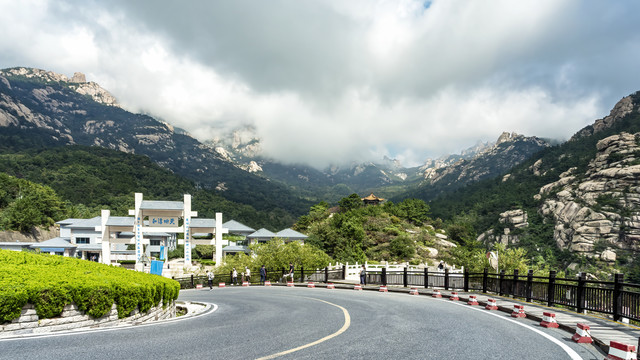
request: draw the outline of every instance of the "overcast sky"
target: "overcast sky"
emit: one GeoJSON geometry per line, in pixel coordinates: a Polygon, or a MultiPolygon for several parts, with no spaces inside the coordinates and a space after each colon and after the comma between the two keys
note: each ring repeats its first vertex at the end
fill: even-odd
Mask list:
{"type": "Polygon", "coordinates": [[[481,141],[495,141],[503,131],[564,140],[593,121],[606,115],[619,99],[640,89],[640,1],[556,0],[389,1],[331,0],[182,1],[0,0],[0,68],[23,66],[36,67],[72,76],[77,70],[110,91],[127,110],[147,113],[182,128],[201,140],[219,137],[231,130],[253,125],[267,154],[279,160],[323,166],[348,161],[378,160],[387,155],[411,166],[444,154],[456,153],[481,141]]]}

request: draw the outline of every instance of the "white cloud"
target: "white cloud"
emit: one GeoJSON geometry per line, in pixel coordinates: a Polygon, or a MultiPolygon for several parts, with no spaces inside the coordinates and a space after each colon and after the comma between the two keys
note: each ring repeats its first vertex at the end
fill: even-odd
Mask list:
{"type": "Polygon", "coordinates": [[[33,66],[70,75],[79,70],[112,92],[128,110],[149,113],[184,129],[205,141],[236,127],[250,125],[256,129],[269,156],[286,161],[311,163],[320,167],[332,163],[378,159],[383,155],[396,156],[410,164],[463,149],[480,141],[495,140],[503,130],[554,138],[567,138],[582,127],[607,114],[616,100],[640,88],[640,73],[633,70],[640,55],[640,26],[633,16],[640,8],[635,2],[583,2],[571,0],[516,1],[434,1],[425,9],[423,1],[353,1],[295,2],[280,0],[265,2],[235,1],[231,2],[117,1],[102,3],[79,1],[0,1],[0,58],[0,67],[33,66]]]}

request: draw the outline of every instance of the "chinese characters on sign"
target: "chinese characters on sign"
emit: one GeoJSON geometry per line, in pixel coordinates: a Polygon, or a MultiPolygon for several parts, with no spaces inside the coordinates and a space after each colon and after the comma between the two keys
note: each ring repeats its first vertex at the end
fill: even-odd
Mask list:
{"type": "Polygon", "coordinates": [[[184,219],[184,231],[185,231],[184,236],[185,258],[185,262],[190,264],[191,260],[191,256],[190,235],[190,217],[189,219],[188,217],[184,219]]]}
{"type": "Polygon", "coordinates": [[[136,241],[136,258],[138,262],[140,261],[142,254],[142,235],[141,222],[141,218],[137,216],[136,221],[136,235],[135,233],[136,241]]]}
{"type": "Polygon", "coordinates": [[[163,217],[155,216],[153,217],[149,217],[149,226],[178,226],[178,218],[176,217],[163,217]]]}

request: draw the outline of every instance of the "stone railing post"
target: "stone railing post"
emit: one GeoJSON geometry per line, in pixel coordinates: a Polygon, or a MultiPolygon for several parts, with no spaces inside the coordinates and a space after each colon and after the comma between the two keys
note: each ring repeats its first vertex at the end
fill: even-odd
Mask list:
{"type": "Polygon", "coordinates": [[[576,311],[581,314],[584,310],[585,306],[585,289],[586,277],[584,272],[580,272],[578,276],[577,294],[576,305],[576,311]]]}
{"type": "Polygon", "coordinates": [[[619,321],[622,317],[622,285],[624,277],[624,274],[617,273],[619,274],[614,274],[614,282],[613,305],[613,315],[614,321],[619,321]]]}
{"type": "Polygon", "coordinates": [[[531,303],[532,299],[533,277],[533,270],[528,270],[527,278],[526,297],[526,301],[531,303]]]}
{"type": "Polygon", "coordinates": [[[428,273],[428,269],[426,266],[424,269],[424,285],[425,289],[428,288],[429,284],[428,282],[429,278],[428,273]]]}
{"type": "Polygon", "coordinates": [[[486,267],[483,272],[482,293],[487,293],[488,281],[488,270],[486,267]]]}
{"type": "Polygon", "coordinates": [[[449,290],[449,269],[447,268],[445,268],[444,279],[444,286],[445,290],[449,290]]]}
{"type": "Polygon", "coordinates": [[[551,307],[555,302],[555,286],[556,272],[557,271],[553,270],[549,273],[548,285],[547,294],[548,292],[547,301],[547,305],[551,307]]]}

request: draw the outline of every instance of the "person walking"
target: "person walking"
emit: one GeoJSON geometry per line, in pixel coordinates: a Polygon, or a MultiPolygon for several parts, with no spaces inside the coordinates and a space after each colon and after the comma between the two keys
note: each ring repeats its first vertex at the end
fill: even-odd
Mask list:
{"type": "Polygon", "coordinates": [[[249,268],[247,267],[245,267],[245,282],[246,280],[249,284],[251,281],[251,272],[249,268]]]}
{"type": "Polygon", "coordinates": [[[260,277],[261,285],[265,285],[264,284],[266,280],[266,270],[265,265],[262,265],[260,269],[260,277]]]}
{"type": "Polygon", "coordinates": [[[366,267],[363,263],[361,270],[360,271],[360,283],[362,286],[366,285],[366,267]]]}
{"type": "Polygon", "coordinates": [[[287,276],[290,276],[291,278],[291,282],[293,282],[294,276],[294,267],[292,263],[290,263],[289,266],[289,272],[287,276]]]}
{"type": "Polygon", "coordinates": [[[236,269],[234,268],[233,267],[232,274],[232,281],[234,285],[238,285],[237,278],[238,280],[238,274],[236,269]]]}
{"type": "Polygon", "coordinates": [[[208,271],[207,269],[207,273],[208,285],[210,287],[210,291],[212,290],[213,286],[214,273],[212,271],[208,271]]]}

